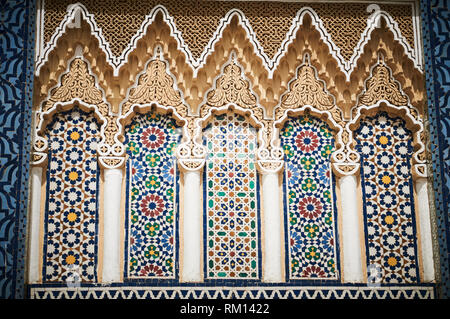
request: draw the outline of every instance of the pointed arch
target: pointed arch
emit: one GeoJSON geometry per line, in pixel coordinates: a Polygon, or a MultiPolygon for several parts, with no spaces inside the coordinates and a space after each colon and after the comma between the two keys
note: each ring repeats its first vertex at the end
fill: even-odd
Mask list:
{"type": "Polygon", "coordinates": [[[242,67],[236,60],[234,51],[232,52],[228,62],[222,66],[221,74],[215,79],[213,87],[205,94],[204,101],[199,108],[199,118],[196,119],[193,133],[196,153],[200,155],[205,153],[201,138],[202,130],[213,116],[219,114],[226,112],[230,109],[237,113],[246,117],[250,123],[258,129],[258,156],[261,158],[267,158],[268,154],[265,148],[268,144],[263,132],[263,128],[269,128],[265,119],[265,109],[259,105],[259,100],[256,94],[253,93],[250,82],[243,74],[242,67]]]}
{"type": "MultiPolygon", "coordinates": [[[[155,49],[154,57],[147,62],[143,71],[137,75],[135,85],[129,88],[125,100],[121,102],[119,108],[120,114],[117,118],[118,131],[114,138],[116,143],[121,144],[124,139],[124,128],[138,112],[144,113],[154,108],[161,113],[168,114],[176,120],[179,126],[183,127],[183,145],[188,145],[191,139],[191,135],[188,128],[189,120],[188,107],[184,102],[183,94],[177,87],[175,77],[170,73],[168,63],[162,58],[161,49],[158,45],[155,49]]],[[[185,146],[183,146],[183,151],[178,156],[185,157],[189,156],[189,149],[185,146]]]]}
{"type": "Polygon", "coordinates": [[[46,162],[48,143],[43,136],[46,126],[58,112],[66,111],[75,105],[80,106],[83,111],[94,110],[94,114],[101,125],[100,134],[101,140],[101,144],[104,145],[112,138],[106,131],[112,120],[109,116],[109,105],[105,99],[103,90],[98,87],[97,80],[95,76],[90,71],[89,63],[78,52],[68,63],[66,73],[61,75],[57,85],[49,91],[47,99],[43,101],[36,112],[33,151],[33,155],[34,161],[31,165],[40,165],[46,162]]]}
{"type": "MultiPolygon", "coordinates": [[[[388,114],[400,116],[405,122],[407,128],[413,133],[413,146],[414,152],[412,158],[413,158],[414,172],[413,176],[420,176],[424,177],[427,175],[425,161],[425,153],[424,132],[423,119],[418,110],[410,104],[408,96],[402,91],[400,83],[393,77],[391,69],[384,63],[384,57],[380,54],[377,63],[371,67],[370,76],[364,81],[364,91],[359,94],[357,100],[357,105],[351,109],[351,120],[347,123],[346,128],[349,135],[348,146],[349,150],[354,151],[356,144],[353,133],[359,127],[361,120],[368,116],[372,116],[378,112],[383,111],[387,112],[388,114]]],[[[355,162],[359,162],[359,155],[354,158],[355,162]]]]}
{"type": "Polygon", "coordinates": [[[296,77],[291,80],[288,85],[289,89],[282,95],[280,104],[274,109],[275,119],[273,123],[273,133],[270,140],[273,154],[275,158],[281,159],[283,156],[283,152],[280,148],[279,131],[290,116],[294,116],[310,114],[326,121],[330,128],[334,131],[336,146],[335,152],[333,152],[332,159],[335,168],[341,175],[339,163],[346,162],[346,156],[345,146],[348,135],[345,131],[345,122],[342,112],[336,104],[334,96],[329,93],[326,88],[325,82],[318,78],[317,70],[311,65],[308,54],[304,54],[303,63],[297,68],[296,77]]]}

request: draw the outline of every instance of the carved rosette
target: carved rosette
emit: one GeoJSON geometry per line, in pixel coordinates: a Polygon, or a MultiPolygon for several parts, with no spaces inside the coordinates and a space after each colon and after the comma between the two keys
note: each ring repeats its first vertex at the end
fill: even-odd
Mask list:
{"type": "Polygon", "coordinates": [[[358,97],[357,105],[351,110],[352,119],[346,126],[346,130],[349,136],[347,146],[355,155],[354,161],[359,162],[360,158],[354,149],[356,143],[352,132],[359,126],[359,122],[366,116],[377,112],[380,110],[384,110],[390,113],[395,114],[406,120],[407,124],[413,133],[413,143],[415,151],[413,155],[413,177],[427,177],[426,164],[426,159],[423,121],[417,109],[410,104],[408,97],[402,90],[399,82],[393,77],[391,69],[384,63],[384,57],[380,54],[378,62],[372,67],[370,76],[365,82],[365,89],[358,97]]]}
{"type": "Polygon", "coordinates": [[[45,165],[47,158],[47,153],[48,143],[43,135],[47,124],[51,121],[52,116],[58,111],[67,109],[75,104],[87,110],[93,110],[101,126],[100,132],[101,138],[99,145],[109,145],[113,144],[113,138],[117,128],[113,117],[109,116],[109,106],[104,97],[103,91],[98,87],[95,76],[91,74],[88,62],[81,56],[77,54],[69,63],[68,71],[62,75],[59,85],[50,91],[49,97],[43,102],[36,114],[36,131],[33,148],[32,165],[45,165]]]}

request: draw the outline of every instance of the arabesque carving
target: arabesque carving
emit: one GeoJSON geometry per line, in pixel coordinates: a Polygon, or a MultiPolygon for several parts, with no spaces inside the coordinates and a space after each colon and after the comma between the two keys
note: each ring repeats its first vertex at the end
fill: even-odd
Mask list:
{"type": "Polygon", "coordinates": [[[241,68],[237,65],[234,56],[230,63],[224,67],[222,75],[215,82],[216,87],[212,90],[208,92],[206,99],[206,103],[200,110],[200,117],[205,117],[211,108],[218,108],[231,103],[235,104],[244,109],[249,109],[254,111],[255,115],[259,120],[263,120],[263,109],[257,105],[257,99],[255,94],[250,89],[249,81],[243,78],[241,68]]]}
{"type": "Polygon", "coordinates": [[[137,112],[143,113],[156,110],[158,112],[166,114],[170,113],[183,128],[183,139],[176,152],[178,158],[183,159],[190,157],[192,146],[189,129],[192,122],[189,118],[188,111],[188,107],[183,103],[184,99],[181,93],[176,86],[174,77],[169,72],[167,63],[162,59],[161,48],[157,45],[154,56],[147,64],[145,69],[137,78],[136,85],[129,90],[127,98],[122,104],[120,115],[117,119],[117,124],[119,128],[116,133],[116,146],[122,151],[117,155],[125,156],[125,148],[123,144],[125,127],[132,119],[137,112]]]}
{"type": "MultiPolygon", "coordinates": [[[[99,157],[123,155],[124,149],[117,137],[120,130],[118,119],[136,105],[136,111],[144,111],[144,104],[152,103],[165,113],[171,113],[185,124],[185,140],[177,156],[186,159],[202,158],[201,141],[194,142],[197,126],[196,121],[212,114],[229,105],[262,127],[260,158],[268,160],[279,158],[282,154],[272,143],[275,127],[272,123],[290,111],[307,110],[300,105],[308,105],[312,113],[317,110],[317,116],[330,117],[339,127],[352,118],[352,107],[357,103],[368,106],[381,96],[392,105],[402,105],[405,98],[415,107],[408,107],[408,114],[417,119],[423,114],[424,92],[420,53],[414,39],[415,21],[410,14],[412,6],[384,4],[374,5],[349,3],[341,6],[327,4],[285,3],[271,5],[288,14],[278,17],[267,17],[259,4],[227,2],[219,5],[214,2],[201,3],[201,8],[193,8],[191,12],[218,13],[212,16],[205,15],[206,26],[197,29],[196,18],[186,17],[184,9],[190,5],[173,2],[136,4],[123,12],[124,17],[139,11],[141,16],[133,16],[131,24],[116,34],[127,33],[127,37],[112,43],[115,33],[111,31],[122,23],[114,21],[105,5],[88,0],[73,4],[51,1],[44,4],[53,10],[44,12],[47,18],[42,26],[45,33],[45,41],[39,51],[34,93],[36,104],[51,107],[51,92],[59,99],[72,95],[88,104],[95,102],[105,120],[104,141],[99,148],[99,157]],[[91,84],[73,89],[73,93],[63,92],[71,85],[62,83],[67,61],[80,46],[89,70],[91,84]],[[386,57],[385,66],[370,68],[377,60],[377,52],[381,50],[386,57]],[[266,21],[271,26],[284,23],[269,36],[266,21]],[[386,66],[399,83],[388,81],[386,66]],[[301,61],[307,53],[311,61],[301,61]],[[401,95],[393,94],[401,85],[401,95]],[[152,56],[158,46],[159,57],[152,56]],[[337,7],[339,14],[329,15],[337,7]],[[61,89],[51,91],[53,86],[61,89]],[[389,83],[384,87],[379,83],[389,83]]],[[[356,163],[360,158],[346,145],[346,154],[334,157],[335,163],[356,163]]],[[[344,130],[341,135],[342,144],[350,145],[349,130],[344,130]]],[[[418,162],[424,160],[424,152],[416,154],[418,162]]]]}
{"type": "Polygon", "coordinates": [[[265,119],[264,108],[258,102],[258,98],[251,89],[249,80],[244,77],[242,68],[238,63],[234,52],[232,52],[229,61],[224,66],[221,73],[216,79],[214,83],[214,87],[206,94],[205,101],[200,107],[200,118],[196,119],[194,129],[194,138],[195,144],[193,152],[199,154],[206,154],[201,141],[202,130],[206,125],[215,112],[225,112],[231,107],[234,111],[248,117],[249,122],[258,129],[258,139],[259,143],[258,154],[258,158],[266,160],[269,156],[268,144],[267,136],[263,133],[271,130],[270,125],[268,125],[269,121],[265,119]]]}
{"type": "MultiPolygon", "coordinates": [[[[311,64],[309,55],[305,54],[303,58],[303,63],[297,68],[296,77],[290,82],[288,91],[282,95],[280,105],[275,108],[275,120],[273,125],[277,133],[287,119],[290,115],[309,114],[326,120],[335,133],[336,141],[336,150],[332,156],[332,162],[340,165],[334,167],[345,167],[341,164],[348,161],[344,147],[348,140],[348,132],[344,131],[345,121],[342,112],[336,104],[334,96],[329,93],[326,88],[325,82],[318,78],[317,71],[311,64]]],[[[270,137],[273,154],[278,149],[277,156],[282,156],[282,152],[279,145],[279,139],[278,134],[274,134],[270,137]]],[[[346,170],[338,170],[340,175],[349,173],[348,164],[345,164],[346,170]]]]}
{"type": "Polygon", "coordinates": [[[146,104],[154,102],[157,102],[162,105],[174,107],[181,116],[186,117],[187,115],[187,107],[183,103],[182,97],[180,92],[174,89],[174,80],[166,71],[166,64],[159,57],[150,61],[150,62],[144,74],[139,77],[137,86],[131,89],[127,100],[122,106],[121,114],[126,114],[130,109],[133,104],[146,104]]]}
{"type": "Polygon", "coordinates": [[[371,77],[367,80],[365,92],[359,97],[358,102],[361,105],[372,105],[381,100],[385,100],[394,105],[400,106],[408,104],[408,99],[406,95],[401,92],[399,83],[397,82],[391,77],[390,70],[385,64],[382,58],[377,65],[373,68],[371,77]]]}
{"type": "Polygon", "coordinates": [[[100,89],[97,88],[95,84],[95,77],[89,73],[87,63],[81,58],[77,57],[70,63],[68,72],[62,75],[60,85],[51,91],[48,100],[43,103],[41,110],[41,112],[45,112],[52,108],[56,102],[66,102],[75,99],[79,99],[89,104],[98,105],[99,110],[102,115],[107,117],[109,110],[108,105],[103,99],[103,95],[100,89]]]}
{"type": "MultiPolygon", "coordinates": [[[[407,128],[413,133],[413,145],[414,151],[412,160],[414,177],[426,177],[427,172],[425,168],[426,154],[425,149],[423,117],[421,117],[419,111],[411,105],[407,95],[403,92],[400,84],[394,77],[390,68],[385,64],[383,55],[379,52],[379,57],[377,63],[372,66],[370,75],[366,81],[364,91],[358,96],[357,105],[351,110],[352,118],[346,125],[346,129],[350,137],[347,147],[353,151],[356,144],[353,133],[359,126],[360,121],[368,116],[372,116],[380,111],[385,111],[391,114],[399,116],[405,120],[407,128]]],[[[359,153],[352,161],[359,162],[359,153]]]]}
{"type": "Polygon", "coordinates": [[[282,108],[278,110],[287,109],[292,109],[296,108],[300,105],[310,105],[321,110],[330,110],[335,104],[331,95],[324,91],[324,83],[316,79],[314,72],[316,71],[310,66],[309,59],[297,70],[297,77],[289,86],[289,93],[283,96],[281,103],[282,108]]]}

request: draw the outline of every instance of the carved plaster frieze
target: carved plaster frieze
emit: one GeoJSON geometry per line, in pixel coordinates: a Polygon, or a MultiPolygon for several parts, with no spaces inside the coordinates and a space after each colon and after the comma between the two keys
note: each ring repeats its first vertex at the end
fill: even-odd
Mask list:
{"type": "Polygon", "coordinates": [[[242,67],[236,60],[234,52],[232,52],[229,61],[223,66],[221,74],[215,79],[213,88],[207,92],[204,102],[200,107],[199,113],[200,117],[195,120],[194,130],[193,134],[194,138],[194,147],[193,152],[197,153],[197,157],[203,157],[207,155],[201,139],[203,129],[207,124],[212,116],[226,112],[231,109],[235,112],[245,116],[252,125],[258,129],[258,141],[259,145],[257,155],[259,159],[269,160],[270,154],[267,148],[268,141],[264,132],[271,129],[268,121],[265,117],[264,108],[259,104],[257,95],[251,89],[250,81],[244,76],[242,67]]]}
{"type": "Polygon", "coordinates": [[[106,102],[104,93],[98,86],[96,77],[91,73],[89,63],[85,60],[81,54],[81,50],[77,50],[76,54],[68,63],[68,68],[65,73],[61,76],[57,86],[50,90],[48,97],[40,106],[36,112],[35,119],[36,128],[34,137],[32,165],[45,165],[47,159],[48,143],[45,137],[45,131],[46,127],[51,121],[54,114],[58,112],[67,110],[71,108],[75,105],[86,111],[94,111],[94,114],[101,126],[100,131],[100,137],[99,150],[104,145],[108,145],[113,139],[114,134],[117,128],[110,114],[110,105],[106,102]]]}
{"type": "Polygon", "coordinates": [[[291,80],[288,85],[288,91],[282,95],[280,104],[275,109],[275,120],[273,123],[273,133],[270,137],[272,154],[274,154],[278,160],[282,159],[284,155],[280,146],[279,131],[285,122],[288,120],[289,116],[310,115],[323,119],[328,123],[335,134],[336,142],[336,149],[331,158],[335,172],[340,175],[348,174],[354,171],[347,168],[354,165],[348,165],[348,153],[345,147],[348,139],[348,134],[345,130],[345,121],[342,112],[336,104],[334,96],[329,93],[326,88],[325,82],[319,79],[316,69],[311,65],[309,54],[304,54],[303,63],[297,68],[296,77],[291,80]]]}
{"type": "MultiPolygon", "coordinates": [[[[390,68],[385,64],[383,55],[379,54],[378,62],[372,67],[369,77],[366,79],[364,91],[358,96],[357,105],[351,109],[351,120],[347,123],[346,128],[350,138],[348,142],[347,147],[353,151],[356,144],[353,133],[359,126],[360,121],[366,117],[371,116],[380,111],[385,111],[393,115],[401,117],[406,123],[407,128],[413,133],[413,146],[414,150],[413,157],[413,177],[426,177],[427,175],[425,163],[426,159],[423,118],[415,107],[412,106],[407,95],[402,90],[400,83],[394,77],[390,68]]],[[[354,162],[360,162],[360,156],[355,152],[356,156],[354,162]]]]}
{"type": "Polygon", "coordinates": [[[297,11],[289,29],[275,54],[271,57],[267,55],[250,21],[242,11],[236,8],[229,10],[220,20],[216,30],[198,58],[195,58],[188,45],[180,26],[175,23],[176,19],[170,15],[169,10],[163,5],[156,5],[145,17],[141,25],[132,38],[130,42],[119,56],[114,54],[109,43],[97,23],[94,14],[89,12],[82,3],[68,5],[66,14],[47,43],[39,50],[36,63],[36,71],[37,75],[48,59],[50,53],[56,48],[58,39],[79,19],[84,19],[90,26],[94,35],[98,40],[99,45],[105,53],[108,63],[112,66],[114,75],[118,77],[120,68],[127,63],[129,54],[136,48],[138,41],[145,35],[147,28],[155,21],[157,14],[162,14],[164,20],[170,27],[170,32],[176,40],[179,48],[196,77],[198,71],[207,63],[207,59],[213,52],[216,44],[222,39],[224,30],[236,16],[252,43],[255,54],[262,60],[270,79],[288,50],[289,46],[295,39],[297,32],[302,24],[305,15],[311,16],[313,24],[320,33],[320,37],[328,46],[341,71],[345,74],[348,82],[352,73],[356,67],[356,64],[371,36],[372,31],[377,27],[381,18],[385,19],[395,38],[403,47],[409,58],[414,62],[414,66],[422,72],[423,63],[419,46],[412,47],[402,33],[398,24],[388,12],[381,10],[378,5],[368,5],[366,10],[371,15],[367,18],[365,30],[359,35],[360,39],[357,44],[350,59],[346,58],[339,46],[334,43],[332,35],[327,31],[324,22],[313,8],[306,6],[297,11]]]}

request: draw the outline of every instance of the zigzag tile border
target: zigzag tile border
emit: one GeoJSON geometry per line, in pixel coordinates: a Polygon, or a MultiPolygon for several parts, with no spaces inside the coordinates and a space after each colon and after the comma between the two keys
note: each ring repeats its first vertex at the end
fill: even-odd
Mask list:
{"type": "Polygon", "coordinates": [[[262,287],[184,287],[141,287],[132,286],[110,287],[80,287],[76,288],[58,287],[49,288],[36,286],[29,289],[31,299],[159,299],[273,299],[435,299],[434,287],[420,287],[416,286],[404,287],[393,286],[387,287],[351,286],[350,287],[328,286],[323,287],[305,286],[297,287],[299,286],[283,287],[278,286],[262,287]]]}

